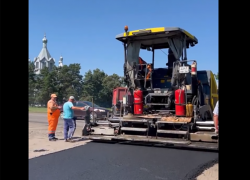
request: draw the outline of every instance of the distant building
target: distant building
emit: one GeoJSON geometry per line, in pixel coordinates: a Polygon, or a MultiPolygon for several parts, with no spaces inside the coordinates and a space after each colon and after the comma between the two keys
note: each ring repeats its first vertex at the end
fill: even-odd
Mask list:
{"type": "MultiPolygon", "coordinates": [[[[47,45],[48,41],[46,37],[46,35],[45,34],[43,40],[42,38],[43,45],[42,49],[37,57],[34,58],[35,72],[35,74],[39,74],[41,73],[41,69],[45,68],[43,67],[48,67],[49,71],[51,71],[55,65],[55,60],[50,54],[47,48],[47,45]]],[[[63,65],[63,57],[61,56],[59,61],[59,65],[57,66],[62,67],[63,65]]]]}
{"type": "Polygon", "coordinates": [[[63,57],[61,56],[60,58],[58,67],[62,67],[63,65],[63,57]]]}

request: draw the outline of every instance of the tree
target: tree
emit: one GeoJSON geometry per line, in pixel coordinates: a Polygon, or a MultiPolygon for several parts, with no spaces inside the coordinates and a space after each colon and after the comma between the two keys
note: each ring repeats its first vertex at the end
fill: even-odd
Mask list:
{"type": "Polygon", "coordinates": [[[58,94],[58,101],[62,103],[64,101],[70,96],[75,96],[76,99],[79,99],[82,93],[82,81],[83,77],[80,73],[81,66],[79,65],[81,64],[70,64],[69,66],[65,65],[62,67],[55,68],[56,73],[57,71],[56,87],[58,94]]]}
{"type": "Polygon", "coordinates": [[[36,82],[34,70],[35,70],[35,68],[34,64],[30,61],[28,63],[28,68],[29,72],[28,76],[29,82],[29,105],[34,104],[35,102],[35,86],[36,82]]]}
{"type": "Polygon", "coordinates": [[[108,76],[105,72],[100,70],[101,69],[96,69],[92,72],[90,69],[87,73],[86,71],[83,81],[83,91],[81,100],[91,101],[93,96],[94,100],[94,103],[104,107],[111,107],[112,103],[112,92],[114,88],[119,87],[120,87],[123,81],[123,79],[116,74],[115,74],[108,76]]]}
{"type": "Polygon", "coordinates": [[[34,70],[35,69],[34,64],[29,62],[29,104],[34,104],[34,102],[41,104],[46,104],[50,97],[52,93],[57,93],[57,101],[61,104],[66,101],[69,96],[74,96],[77,100],[81,100],[92,101],[92,97],[94,98],[94,102],[100,106],[109,107],[111,106],[112,98],[112,92],[114,88],[122,86],[124,83],[124,79],[115,74],[109,76],[104,72],[97,68],[96,70],[86,72],[84,78],[80,73],[81,68],[80,64],[70,64],[69,66],[65,65],[62,67],[56,67],[55,65],[51,71],[46,67],[42,69],[40,75],[35,75],[34,70]]]}
{"type": "Polygon", "coordinates": [[[103,104],[103,99],[102,101],[101,95],[100,93],[103,88],[103,81],[106,76],[107,78],[107,74],[102,71],[101,70],[97,68],[98,69],[93,70],[93,73],[90,69],[89,71],[85,73],[85,75],[83,79],[83,91],[81,99],[82,100],[92,101],[91,100],[93,96],[95,103],[100,104],[100,105],[103,104]]]}
{"type": "Polygon", "coordinates": [[[56,72],[55,71],[49,72],[49,71],[48,67],[46,67],[41,70],[41,74],[37,76],[37,81],[36,88],[38,89],[36,98],[38,98],[35,100],[41,104],[46,104],[49,99],[51,94],[58,90],[55,87],[56,79],[56,75],[55,77],[56,72]]]}
{"type": "Polygon", "coordinates": [[[215,74],[214,75],[216,80],[219,80],[219,73],[215,74]]]}
{"type": "Polygon", "coordinates": [[[112,95],[113,89],[114,89],[121,86],[123,82],[123,79],[119,76],[117,74],[113,74],[113,75],[108,76],[103,79],[103,88],[100,92],[100,98],[102,99],[103,105],[103,106],[107,107],[111,107],[112,103],[112,95]]]}

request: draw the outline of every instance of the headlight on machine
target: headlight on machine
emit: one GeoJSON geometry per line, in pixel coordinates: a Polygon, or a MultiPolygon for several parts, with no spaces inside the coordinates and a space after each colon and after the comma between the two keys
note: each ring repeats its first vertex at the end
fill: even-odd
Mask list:
{"type": "Polygon", "coordinates": [[[99,109],[100,112],[105,112],[105,110],[99,109]]]}

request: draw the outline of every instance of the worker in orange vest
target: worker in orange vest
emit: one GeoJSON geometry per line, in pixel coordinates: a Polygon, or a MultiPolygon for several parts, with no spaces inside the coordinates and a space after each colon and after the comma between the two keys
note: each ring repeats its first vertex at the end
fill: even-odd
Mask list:
{"type": "Polygon", "coordinates": [[[139,58],[139,63],[141,66],[140,65],[139,70],[144,70],[146,68],[146,64],[147,64],[140,56],[139,58]],[[143,64],[145,65],[142,65],[143,64]]]}
{"type": "Polygon", "coordinates": [[[57,127],[58,121],[60,115],[60,111],[61,107],[60,105],[59,107],[56,101],[56,97],[57,98],[56,94],[51,94],[51,98],[47,103],[47,108],[48,124],[48,135],[49,141],[55,141],[59,139],[55,137],[55,132],[57,127]]]}
{"type": "Polygon", "coordinates": [[[146,70],[147,72],[147,68],[148,70],[146,77],[147,80],[150,79],[150,76],[152,72],[152,65],[151,64],[147,64],[146,60],[145,62],[140,56],[139,59],[139,63],[141,66],[140,65],[139,70],[143,71],[144,74],[146,70]],[[142,65],[143,64],[145,65],[142,65]]]}

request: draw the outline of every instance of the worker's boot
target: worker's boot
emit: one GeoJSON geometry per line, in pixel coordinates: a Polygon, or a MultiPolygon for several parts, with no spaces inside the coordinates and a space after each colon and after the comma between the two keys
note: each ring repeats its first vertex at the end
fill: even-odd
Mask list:
{"type": "Polygon", "coordinates": [[[86,125],[82,130],[82,136],[87,136],[87,134],[86,125]]]}
{"type": "Polygon", "coordinates": [[[49,134],[48,137],[49,137],[49,141],[55,141],[59,139],[57,138],[55,138],[55,134],[49,134]]]}
{"type": "Polygon", "coordinates": [[[76,142],[71,138],[69,138],[64,141],[66,142],[76,142]]]}

